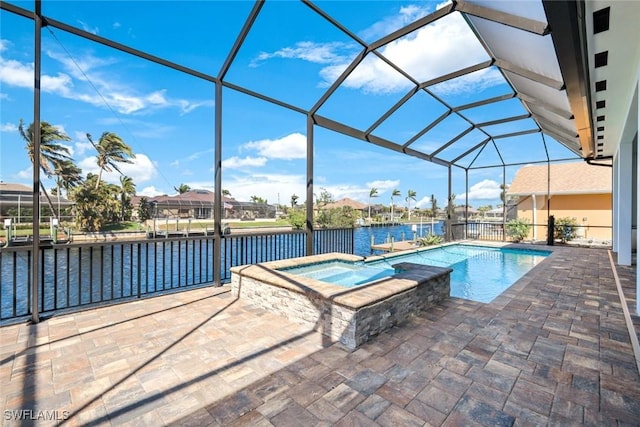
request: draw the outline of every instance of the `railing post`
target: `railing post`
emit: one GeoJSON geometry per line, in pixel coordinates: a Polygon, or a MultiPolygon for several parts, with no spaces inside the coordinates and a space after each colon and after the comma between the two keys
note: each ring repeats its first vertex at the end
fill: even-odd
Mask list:
{"type": "Polygon", "coordinates": [[[139,299],[141,296],[141,243],[137,243],[137,295],[139,299]]]}

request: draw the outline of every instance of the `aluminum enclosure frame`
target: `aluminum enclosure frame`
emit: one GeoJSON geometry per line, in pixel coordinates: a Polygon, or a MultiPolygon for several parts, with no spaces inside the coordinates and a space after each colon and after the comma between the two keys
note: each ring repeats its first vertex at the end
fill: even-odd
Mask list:
{"type": "MultiPolygon", "coordinates": [[[[33,20],[35,37],[34,118],[37,151],[39,143],[41,50],[40,39],[43,28],[50,27],[106,46],[211,83],[214,87],[212,93],[215,102],[214,125],[214,183],[215,246],[218,250],[214,260],[215,283],[220,284],[220,259],[222,198],[222,118],[224,89],[236,91],[297,113],[306,121],[307,135],[307,200],[313,200],[313,163],[314,127],[318,126],[390,150],[447,167],[449,176],[448,206],[451,202],[451,170],[455,167],[465,171],[468,191],[468,171],[475,169],[518,165],[505,161],[496,143],[497,139],[540,133],[547,163],[569,159],[550,159],[544,134],[552,137],[575,154],[577,158],[594,159],[593,120],[584,95],[590,93],[588,74],[584,57],[584,22],[580,19],[584,6],[582,1],[541,1],[549,22],[543,22],[477,4],[472,1],[455,0],[444,7],[370,43],[366,42],[315,3],[303,0],[304,5],[361,47],[360,52],[310,109],[305,109],[227,81],[227,74],[245,40],[259,17],[265,1],[256,0],[218,74],[212,75],[168,60],[42,15],[41,0],[36,0],[33,12],[5,1],[0,3],[0,10],[33,20]],[[423,81],[416,80],[411,73],[384,56],[380,48],[455,13],[461,15],[486,52],[488,60],[423,81]],[[395,70],[413,85],[409,91],[365,129],[358,129],[320,114],[321,108],[344,82],[368,56],[373,56],[395,70]],[[565,82],[527,68],[495,53],[490,34],[485,33],[475,24],[477,20],[502,25],[531,37],[552,37],[555,50],[552,57],[539,59],[557,61],[565,82]],[[495,66],[512,92],[508,94],[484,99],[465,105],[451,105],[431,90],[432,86],[495,66]],[[418,124],[423,129],[406,141],[393,141],[376,135],[375,131],[417,93],[423,94],[441,105],[445,111],[434,120],[418,124]],[[430,152],[415,148],[417,142],[439,124],[453,116],[467,123],[466,128],[430,152]],[[510,99],[518,99],[527,114],[511,115],[488,121],[472,121],[466,113],[470,109],[510,99]],[[572,111],[568,112],[547,100],[519,90],[509,73],[545,87],[567,98],[572,111]],[[530,119],[535,125],[530,129],[502,134],[493,134],[487,131],[487,126],[530,119]],[[461,154],[446,158],[445,151],[474,130],[483,137],[461,154]],[[495,149],[500,162],[494,165],[475,165],[476,161],[487,147],[495,149]],[[569,131],[562,124],[567,120],[574,124],[576,131],[569,131]]],[[[307,253],[311,256],[313,249],[313,209],[307,206],[307,253]]],[[[34,205],[40,204],[38,156],[34,156],[34,205]]],[[[39,272],[38,256],[33,259],[32,289],[37,293],[39,272]]],[[[33,252],[39,254],[38,226],[34,226],[33,252]]],[[[37,302],[35,298],[32,320],[38,322],[37,302]]]]}

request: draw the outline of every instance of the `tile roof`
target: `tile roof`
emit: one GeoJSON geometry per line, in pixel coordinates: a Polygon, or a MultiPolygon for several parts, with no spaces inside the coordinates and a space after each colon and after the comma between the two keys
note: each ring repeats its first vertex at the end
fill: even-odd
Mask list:
{"type": "Polygon", "coordinates": [[[9,183],[0,182],[0,192],[14,192],[27,193],[31,194],[32,192],[32,187],[30,187],[26,185],[21,184],[9,183]]]}
{"type": "Polygon", "coordinates": [[[612,168],[608,167],[590,165],[584,162],[565,163],[548,165],[531,165],[520,168],[517,172],[507,192],[508,195],[516,195],[547,194],[550,184],[550,194],[606,194],[612,192],[612,168]],[[550,179],[548,183],[548,174],[550,179]]]}
{"type": "Polygon", "coordinates": [[[349,198],[344,198],[331,203],[329,203],[321,208],[324,209],[341,208],[345,206],[351,207],[353,209],[357,210],[361,210],[366,209],[368,205],[349,198]]]}

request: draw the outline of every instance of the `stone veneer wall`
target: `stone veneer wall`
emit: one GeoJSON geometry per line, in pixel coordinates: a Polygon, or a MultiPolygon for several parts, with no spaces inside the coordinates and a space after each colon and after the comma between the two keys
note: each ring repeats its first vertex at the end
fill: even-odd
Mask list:
{"type": "MultiPolygon", "coordinates": [[[[420,311],[449,297],[450,291],[450,269],[426,266],[402,264],[398,266],[405,271],[389,279],[384,279],[382,283],[388,283],[393,280],[415,280],[415,285],[401,292],[359,307],[350,307],[338,304],[333,300],[303,286],[304,293],[270,284],[256,278],[244,276],[235,272],[232,275],[231,287],[233,295],[250,301],[254,304],[272,312],[278,313],[294,321],[305,324],[352,349],[357,347],[374,336],[400,323],[420,311]]],[[[358,292],[357,288],[345,288],[345,292],[358,292]]],[[[383,284],[363,285],[363,287],[385,286],[383,284]]]]}

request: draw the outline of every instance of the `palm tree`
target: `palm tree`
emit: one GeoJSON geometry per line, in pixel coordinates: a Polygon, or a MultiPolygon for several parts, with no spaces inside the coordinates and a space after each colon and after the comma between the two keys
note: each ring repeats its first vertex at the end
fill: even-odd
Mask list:
{"type": "Polygon", "coordinates": [[[131,158],[135,158],[131,148],[116,134],[112,132],[104,132],[97,143],[93,142],[91,135],[87,133],[87,138],[97,151],[97,163],[100,170],[97,179],[95,188],[97,189],[100,183],[103,171],[111,172],[113,169],[122,175],[122,173],[117,163],[126,163],[133,164],[131,158]]]}
{"type": "Polygon", "coordinates": [[[136,186],[131,177],[125,176],[124,175],[120,177],[120,187],[121,195],[120,193],[121,205],[121,220],[126,220],[125,216],[127,203],[129,204],[132,196],[135,196],[136,192],[136,186]]]}
{"type": "Polygon", "coordinates": [[[222,192],[221,192],[223,196],[228,197],[229,197],[230,199],[231,195],[230,191],[226,189],[222,189],[222,192]]]}
{"type": "Polygon", "coordinates": [[[58,219],[61,215],[60,201],[61,195],[61,190],[63,187],[68,198],[70,189],[77,187],[83,180],[81,174],[82,170],[78,167],[70,160],[64,160],[57,163],[54,168],[54,173],[56,177],[56,191],[58,206],[58,219]]]}
{"type": "Polygon", "coordinates": [[[391,221],[393,224],[394,214],[394,197],[398,197],[401,196],[401,193],[398,189],[394,189],[391,195],[391,221]]]}
{"type": "MultiPolygon", "coordinates": [[[[174,187],[174,190],[178,192],[179,194],[183,194],[188,192],[192,190],[191,189],[189,185],[183,183],[178,187],[174,187]]],[[[223,193],[224,195],[224,191],[223,189],[223,193]]]]}
{"type": "Polygon", "coordinates": [[[430,200],[431,206],[432,216],[435,217],[437,212],[438,207],[437,204],[437,199],[436,199],[434,194],[432,194],[430,200]]]}
{"type": "Polygon", "coordinates": [[[506,204],[506,194],[510,186],[509,184],[501,184],[500,187],[501,191],[500,198],[503,204],[506,204]]]}
{"type": "MultiPolygon", "coordinates": [[[[56,142],[61,141],[70,141],[70,139],[66,134],[45,121],[40,121],[40,147],[39,158],[41,171],[49,178],[55,174],[55,170],[63,161],[72,161],[68,148],[56,142]]],[[[34,150],[35,142],[33,122],[25,131],[23,120],[20,118],[18,129],[21,136],[26,142],[26,149],[32,164],[34,163],[35,155],[34,150]]],[[[52,213],[54,212],[53,206],[48,194],[40,180],[40,186],[47,200],[52,213]]]]}
{"type": "Polygon", "coordinates": [[[291,202],[291,207],[293,208],[297,205],[297,201],[299,198],[300,197],[295,194],[292,194],[290,204],[291,202]]]}
{"type": "Polygon", "coordinates": [[[405,199],[406,203],[407,201],[408,209],[408,220],[410,220],[411,213],[411,209],[410,206],[411,200],[416,201],[416,197],[417,195],[416,191],[412,190],[408,190],[407,196],[405,199]]]}
{"type": "Polygon", "coordinates": [[[81,184],[83,180],[82,175],[82,170],[78,167],[70,160],[64,160],[55,166],[54,173],[57,177],[56,182],[58,189],[63,188],[68,198],[69,191],[81,184]]]}
{"type": "Polygon", "coordinates": [[[369,203],[368,212],[369,222],[371,222],[371,199],[377,197],[378,197],[378,189],[374,187],[370,189],[369,198],[369,203]]]}

